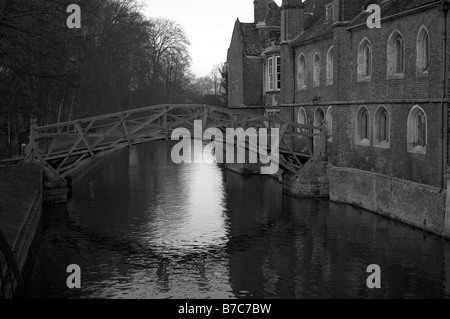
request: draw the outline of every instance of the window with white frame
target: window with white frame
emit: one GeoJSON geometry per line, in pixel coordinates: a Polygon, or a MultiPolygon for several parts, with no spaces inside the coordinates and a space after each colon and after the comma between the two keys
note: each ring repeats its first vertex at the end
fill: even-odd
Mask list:
{"type": "Polygon", "coordinates": [[[370,144],[370,133],[369,118],[369,114],[368,110],[364,107],[362,107],[358,110],[357,114],[356,129],[356,141],[358,145],[362,145],[369,146],[370,144]]]}
{"type": "Polygon", "coordinates": [[[267,65],[267,91],[279,91],[281,88],[281,57],[279,56],[273,56],[268,58],[267,65]]]}
{"type": "Polygon", "coordinates": [[[305,77],[306,77],[305,74],[306,69],[305,67],[306,63],[305,60],[305,56],[302,54],[300,54],[298,61],[298,89],[301,89],[306,87],[305,82],[306,84],[305,77]]]}
{"type": "Polygon", "coordinates": [[[279,90],[281,89],[281,58],[280,56],[276,56],[276,88],[274,89],[279,90]]]}
{"type": "Polygon", "coordinates": [[[335,4],[331,3],[325,6],[326,12],[326,21],[333,21],[334,19],[334,5],[335,4]]]}
{"type": "Polygon", "coordinates": [[[408,134],[407,133],[408,142],[408,151],[416,153],[425,153],[427,144],[427,117],[425,112],[420,106],[416,105],[411,109],[408,118],[407,128],[408,134]]]}
{"type": "Polygon", "coordinates": [[[404,73],[404,41],[402,35],[398,31],[394,31],[391,35],[388,44],[388,77],[403,77],[404,73]]]}
{"type": "Polygon", "coordinates": [[[274,64],[273,57],[269,57],[271,58],[268,58],[268,64],[267,62],[268,68],[268,73],[267,71],[268,77],[268,91],[273,91],[274,89],[274,64]]]}
{"type": "Polygon", "coordinates": [[[320,58],[318,53],[317,52],[314,56],[313,65],[313,85],[316,87],[320,86],[320,58]]]}
{"type": "Polygon", "coordinates": [[[389,115],[386,109],[382,106],[376,111],[375,118],[375,133],[374,142],[375,146],[380,147],[388,148],[390,144],[390,126],[389,115]]]}
{"type": "Polygon", "coordinates": [[[326,83],[327,85],[331,85],[333,84],[334,72],[334,52],[333,47],[331,47],[328,52],[327,55],[326,68],[327,66],[326,73],[326,83]]]}
{"type": "Polygon", "coordinates": [[[416,59],[416,63],[417,75],[421,76],[428,75],[428,73],[430,62],[430,51],[429,34],[425,27],[422,26],[419,31],[417,38],[417,44],[416,42],[417,47],[416,52],[417,55],[416,59]]]}

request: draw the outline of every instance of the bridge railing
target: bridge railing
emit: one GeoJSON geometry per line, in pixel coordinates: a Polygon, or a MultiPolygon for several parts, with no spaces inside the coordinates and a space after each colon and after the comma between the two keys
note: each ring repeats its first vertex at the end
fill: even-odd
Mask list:
{"type": "Polygon", "coordinates": [[[86,164],[121,148],[156,140],[169,139],[174,129],[181,127],[190,130],[194,130],[194,120],[202,120],[203,129],[214,127],[223,130],[230,128],[280,128],[280,164],[286,170],[296,174],[303,168],[305,159],[310,159],[319,153],[324,156],[326,142],[321,142],[322,146],[318,152],[314,144],[315,137],[325,138],[325,132],[323,127],[294,123],[275,118],[262,116],[238,110],[205,105],[157,105],[144,108],[113,113],[67,122],[43,126],[38,126],[35,120],[31,121],[30,136],[30,142],[26,150],[29,158],[40,163],[49,170],[63,178],[72,174],[86,164]]]}
{"type": "Polygon", "coordinates": [[[12,298],[22,297],[23,289],[23,283],[21,274],[13,253],[6,239],[0,231],[0,299],[14,299],[12,298]]]}

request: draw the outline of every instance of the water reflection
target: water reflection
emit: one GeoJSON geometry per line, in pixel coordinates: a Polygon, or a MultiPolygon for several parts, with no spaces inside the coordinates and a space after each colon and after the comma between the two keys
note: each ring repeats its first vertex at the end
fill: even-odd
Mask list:
{"type": "Polygon", "coordinates": [[[450,297],[450,247],[448,242],[375,215],[324,200],[304,200],[284,195],[278,182],[265,176],[241,176],[223,169],[214,164],[173,164],[170,159],[170,143],[161,142],[144,145],[118,154],[85,181],[86,187],[78,186],[66,209],[47,211],[40,251],[29,280],[29,297],[106,298],[334,298],[435,298],[450,297]],[[80,264],[83,276],[82,290],[72,291],[67,289],[65,268],[71,263],[80,264]],[[374,263],[380,265],[382,270],[382,289],[371,291],[366,286],[366,267],[374,263]]]}

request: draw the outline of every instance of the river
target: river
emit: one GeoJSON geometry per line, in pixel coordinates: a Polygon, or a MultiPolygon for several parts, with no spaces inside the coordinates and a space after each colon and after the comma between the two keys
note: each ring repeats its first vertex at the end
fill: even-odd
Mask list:
{"type": "Polygon", "coordinates": [[[39,246],[27,279],[26,296],[30,298],[450,298],[450,243],[437,237],[366,211],[324,200],[301,199],[284,194],[277,180],[264,176],[241,176],[216,164],[174,164],[170,159],[171,142],[155,142],[134,147],[116,154],[75,188],[67,206],[46,209],[39,246]],[[68,289],[66,267],[72,264],[80,265],[82,289],[68,289]],[[367,266],[377,264],[381,269],[381,289],[369,289],[366,284],[367,266]]]}

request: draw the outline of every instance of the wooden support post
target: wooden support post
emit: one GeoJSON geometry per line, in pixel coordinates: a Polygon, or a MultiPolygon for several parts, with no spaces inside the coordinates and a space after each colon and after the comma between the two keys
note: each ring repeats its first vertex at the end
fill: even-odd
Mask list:
{"type": "Polygon", "coordinates": [[[36,155],[36,146],[37,148],[36,139],[36,134],[37,120],[35,119],[31,119],[30,122],[30,126],[29,145],[29,154],[27,154],[27,161],[30,162],[34,162],[36,158],[35,153],[36,155]]]}
{"type": "Polygon", "coordinates": [[[167,108],[168,107],[164,106],[163,123],[165,139],[165,141],[168,141],[169,137],[168,136],[168,131],[167,114],[167,108]]]}
{"type": "Polygon", "coordinates": [[[208,117],[208,110],[207,106],[204,106],[204,110],[202,126],[203,131],[202,134],[206,131],[207,127],[208,117]]]}
{"type": "Polygon", "coordinates": [[[327,144],[326,133],[326,129],[325,124],[322,124],[320,139],[321,148],[320,153],[321,160],[326,160],[327,158],[327,144]]]}

